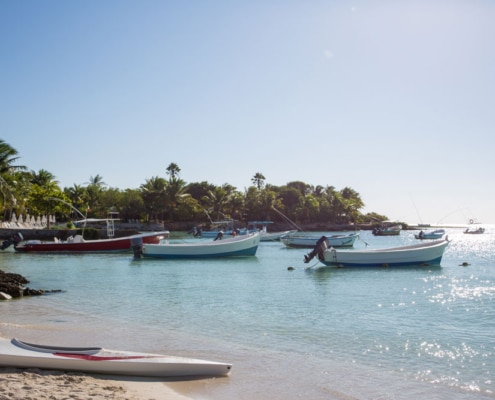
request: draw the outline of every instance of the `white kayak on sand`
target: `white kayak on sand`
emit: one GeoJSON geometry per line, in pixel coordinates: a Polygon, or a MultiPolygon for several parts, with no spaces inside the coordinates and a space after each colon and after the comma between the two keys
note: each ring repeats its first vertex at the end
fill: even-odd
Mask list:
{"type": "Polygon", "coordinates": [[[40,345],[23,342],[15,338],[11,340],[0,338],[0,366],[5,367],[50,369],[116,375],[144,376],[153,377],[179,377],[190,376],[201,377],[226,376],[231,372],[232,364],[156,354],[112,350],[96,347],[64,347],[40,345]]]}

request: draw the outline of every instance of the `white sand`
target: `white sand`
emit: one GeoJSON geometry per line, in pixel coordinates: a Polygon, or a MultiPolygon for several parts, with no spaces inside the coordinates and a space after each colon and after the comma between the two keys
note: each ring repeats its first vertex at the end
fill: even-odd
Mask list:
{"type": "Polygon", "coordinates": [[[0,400],[39,400],[43,399],[58,400],[68,399],[79,400],[85,399],[101,400],[111,399],[116,400],[187,400],[188,398],[181,395],[168,388],[164,383],[158,381],[125,379],[125,377],[118,378],[67,372],[33,369],[0,368],[0,400]]]}

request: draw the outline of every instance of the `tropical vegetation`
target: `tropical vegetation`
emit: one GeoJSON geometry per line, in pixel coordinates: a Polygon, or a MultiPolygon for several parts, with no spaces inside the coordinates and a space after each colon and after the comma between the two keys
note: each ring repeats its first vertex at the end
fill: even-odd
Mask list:
{"type": "Polygon", "coordinates": [[[33,171],[18,163],[19,157],[17,150],[0,138],[0,204],[4,221],[9,221],[12,214],[38,216],[55,215],[58,221],[68,221],[82,217],[74,213],[75,209],[86,216],[94,218],[106,218],[109,212],[117,213],[121,220],[147,222],[180,222],[207,223],[212,220],[230,218],[241,221],[262,220],[280,220],[282,215],[299,224],[322,222],[332,224],[367,223],[385,220],[385,216],[374,213],[363,214],[364,203],[357,191],[349,187],[338,190],[333,186],[327,185],[314,186],[300,181],[293,181],[281,186],[270,185],[261,171],[254,174],[249,187],[242,192],[228,183],[218,186],[206,181],[188,183],[180,177],[181,168],[172,161],[165,170],[165,176],[155,176],[145,180],[139,187],[122,189],[109,187],[100,175],[90,177],[87,183],[61,188],[54,174],[45,170],[33,171]]]}

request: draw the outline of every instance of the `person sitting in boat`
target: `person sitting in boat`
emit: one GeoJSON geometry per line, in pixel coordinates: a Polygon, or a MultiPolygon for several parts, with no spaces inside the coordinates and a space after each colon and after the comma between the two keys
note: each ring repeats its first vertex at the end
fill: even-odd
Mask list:
{"type": "Polygon", "coordinates": [[[192,233],[194,237],[200,237],[202,233],[202,227],[200,226],[194,226],[194,227],[190,233],[192,233]]]}
{"type": "Polygon", "coordinates": [[[219,240],[221,240],[223,237],[223,231],[220,230],[214,240],[214,241],[219,240]]]}
{"type": "Polygon", "coordinates": [[[424,237],[424,232],[421,230],[419,234],[419,239],[423,239],[424,237]]]}

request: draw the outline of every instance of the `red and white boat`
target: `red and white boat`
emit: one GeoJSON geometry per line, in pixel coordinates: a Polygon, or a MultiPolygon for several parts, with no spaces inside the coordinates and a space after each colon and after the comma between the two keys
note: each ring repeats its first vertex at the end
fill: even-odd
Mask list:
{"type": "Polygon", "coordinates": [[[82,235],[77,234],[69,237],[65,241],[55,237],[53,241],[31,240],[25,241],[21,233],[14,234],[11,240],[4,241],[1,245],[0,249],[4,250],[13,245],[16,251],[23,252],[43,252],[66,253],[93,253],[122,252],[131,251],[135,241],[137,240],[143,243],[152,244],[158,244],[164,239],[169,237],[169,231],[148,232],[122,237],[115,237],[115,227],[114,222],[120,219],[112,217],[116,212],[109,212],[111,217],[103,219],[89,218],[85,217],[84,214],[72,205],[60,199],[50,197],[46,199],[60,202],[72,208],[72,209],[84,219],[75,222],[78,226],[82,226],[83,232],[87,223],[100,223],[105,222],[107,229],[107,239],[85,240],[82,235]]]}
{"type": "Polygon", "coordinates": [[[122,237],[115,237],[106,239],[86,240],[80,235],[71,236],[64,241],[54,238],[54,241],[29,240],[14,243],[15,250],[21,252],[45,252],[74,253],[125,252],[132,251],[133,241],[137,239],[141,239],[143,243],[150,244],[159,244],[161,241],[169,236],[169,231],[161,231],[157,232],[148,232],[122,237]]]}

